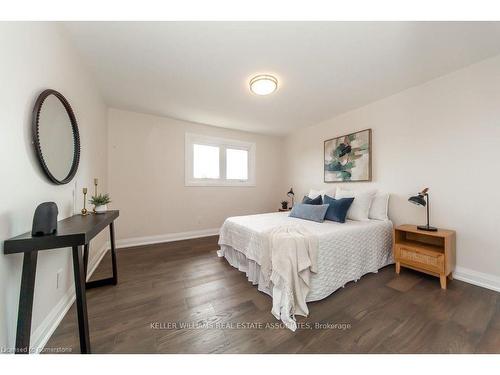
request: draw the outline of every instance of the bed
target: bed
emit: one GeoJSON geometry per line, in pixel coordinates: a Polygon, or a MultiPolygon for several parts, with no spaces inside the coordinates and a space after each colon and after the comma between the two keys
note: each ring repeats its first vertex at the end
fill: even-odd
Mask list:
{"type": "Polygon", "coordinates": [[[218,256],[226,259],[230,265],[245,273],[249,281],[258,286],[258,290],[268,294],[272,297],[272,288],[264,285],[260,271],[266,237],[266,233],[279,226],[294,224],[301,225],[318,238],[317,271],[311,278],[311,287],[306,299],[307,302],[317,301],[326,298],[336,290],[351,281],[356,281],[368,273],[376,273],[381,268],[393,262],[392,251],[392,222],[388,220],[347,221],[343,224],[330,221],[320,223],[289,217],[287,212],[276,212],[263,214],[233,217],[226,219],[220,231],[218,256]]]}

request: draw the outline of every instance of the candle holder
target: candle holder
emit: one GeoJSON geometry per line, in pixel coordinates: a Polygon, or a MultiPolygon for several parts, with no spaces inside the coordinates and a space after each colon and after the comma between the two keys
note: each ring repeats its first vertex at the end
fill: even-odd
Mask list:
{"type": "MultiPolygon", "coordinates": [[[[98,193],[98,179],[96,178],[94,178],[94,184],[95,190],[94,197],[97,197],[98,193]]],[[[96,213],[96,209],[94,205],[93,212],[96,213]]]]}
{"type": "Polygon", "coordinates": [[[84,216],[88,215],[88,212],[86,208],[86,200],[87,188],[83,188],[83,196],[84,194],[83,203],[83,207],[81,211],[81,215],[84,216]]]}

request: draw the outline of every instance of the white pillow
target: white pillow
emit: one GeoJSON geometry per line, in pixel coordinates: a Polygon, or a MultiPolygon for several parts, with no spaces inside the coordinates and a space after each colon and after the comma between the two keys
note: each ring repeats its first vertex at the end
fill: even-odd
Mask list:
{"type": "Polygon", "coordinates": [[[388,211],[389,193],[377,193],[374,197],[369,211],[369,215],[368,215],[370,219],[381,220],[388,220],[388,211]]]}
{"type": "Polygon", "coordinates": [[[331,190],[326,189],[320,190],[310,189],[310,190],[307,196],[312,199],[313,199],[321,195],[324,200],[324,195],[327,195],[333,198],[335,197],[335,189],[331,190]]]}
{"type": "Polygon", "coordinates": [[[335,199],[348,198],[355,198],[351,205],[347,213],[347,219],[361,221],[369,220],[369,213],[371,204],[374,197],[376,193],[376,190],[364,191],[352,191],[342,190],[341,188],[337,188],[335,199]]]}

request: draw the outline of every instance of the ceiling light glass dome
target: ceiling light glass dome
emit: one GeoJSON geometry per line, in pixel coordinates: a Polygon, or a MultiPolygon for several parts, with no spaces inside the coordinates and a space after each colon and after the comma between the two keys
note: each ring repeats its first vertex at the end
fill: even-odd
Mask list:
{"type": "Polygon", "coordinates": [[[268,95],[272,93],[277,90],[278,84],[278,80],[274,76],[268,75],[257,75],[250,80],[250,90],[257,95],[268,95]]]}

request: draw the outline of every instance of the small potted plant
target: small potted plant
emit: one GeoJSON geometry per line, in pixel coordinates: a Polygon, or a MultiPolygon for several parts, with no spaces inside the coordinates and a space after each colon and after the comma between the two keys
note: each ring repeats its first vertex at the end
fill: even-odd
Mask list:
{"type": "Polygon", "coordinates": [[[94,208],[94,212],[98,214],[101,213],[105,213],[107,210],[107,206],[111,201],[108,193],[105,194],[99,194],[96,196],[92,196],[90,200],[90,203],[95,206],[94,208]]]}
{"type": "Polygon", "coordinates": [[[285,201],[281,201],[281,205],[283,210],[286,210],[288,207],[288,201],[284,200],[285,201]]]}

